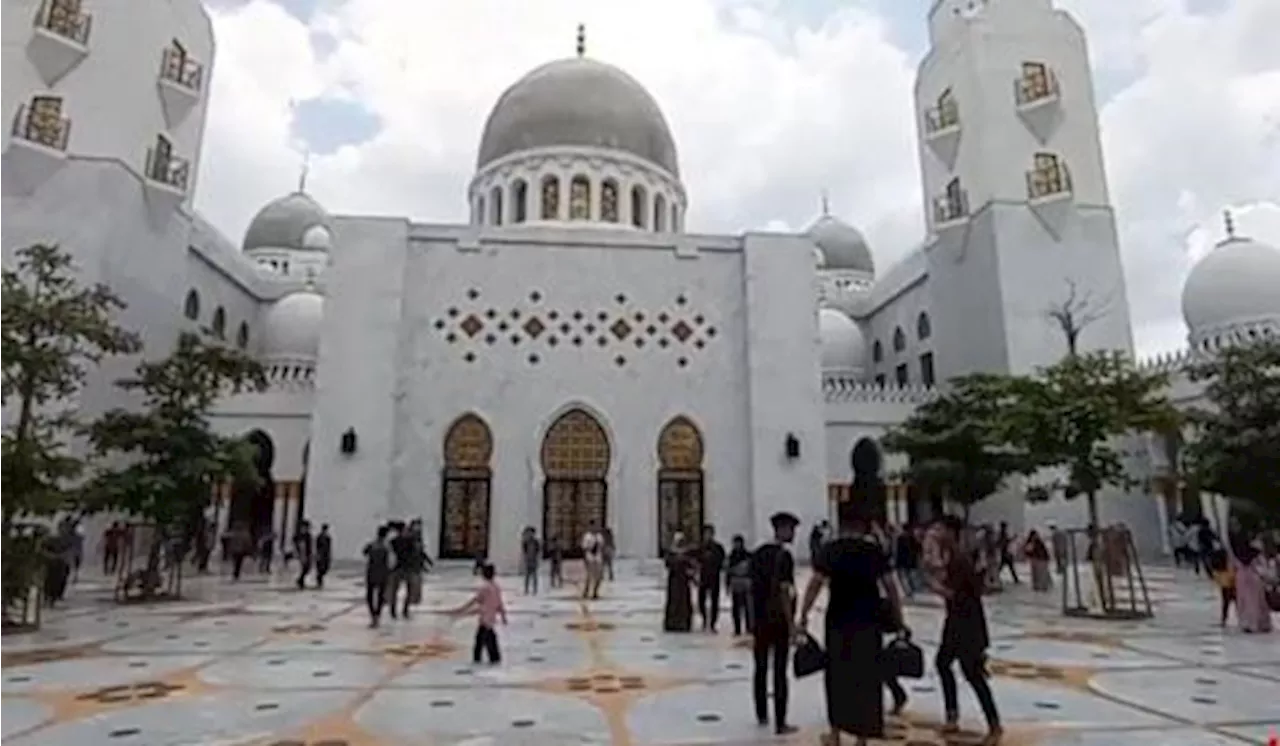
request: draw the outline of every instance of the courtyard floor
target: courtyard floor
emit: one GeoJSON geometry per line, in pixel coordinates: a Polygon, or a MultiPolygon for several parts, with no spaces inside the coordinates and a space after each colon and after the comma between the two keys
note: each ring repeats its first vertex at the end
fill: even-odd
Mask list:
{"type": "MultiPolygon", "coordinates": [[[[105,602],[105,586],[86,577],[73,590],[69,608],[48,613],[41,631],[3,639],[3,741],[14,746],[170,746],[193,744],[276,746],[606,746],[815,744],[824,716],[820,676],[793,683],[791,709],[801,734],[777,741],[755,725],[750,700],[750,650],[729,635],[727,613],[722,614],[721,635],[661,633],[662,583],[655,564],[624,565],[598,601],[580,602],[570,587],[523,597],[516,578],[503,578],[512,623],[500,631],[505,661],[496,667],[470,665],[471,619],[451,623],[438,611],[466,600],[475,584],[467,569],[453,567],[429,576],[423,605],[412,621],[389,621],[369,630],[358,572],[339,572],[322,592],[290,590],[288,577],[248,578],[237,585],[216,577],[189,581],[187,594],[202,599],[126,609],[105,602]]],[[[1280,634],[1250,636],[1217,627],[1217,590],[1207,582],[1165,567],[1148,570],[1158,617],[1144,622],[1068,621],[1056,610],[1056,595],[1034,597],[1022,588],[989,599],[993,685],[1007,726],[1006,744],[1021,746],[1215,746],[1265,742],[1280,725],[1280,634]]],[[[905,683],[912,699],[904,718],[891,718],[887,743],[921,746],[973,743],[980,725],[977,706],[961,680],[964,725],[974,733],[945,740],[936,732],[942,704],[935,677],[905,683]]],[[[908,619],[928,656],[940,630],[941,611],[930,598],[911,605],[908,619]]]]}

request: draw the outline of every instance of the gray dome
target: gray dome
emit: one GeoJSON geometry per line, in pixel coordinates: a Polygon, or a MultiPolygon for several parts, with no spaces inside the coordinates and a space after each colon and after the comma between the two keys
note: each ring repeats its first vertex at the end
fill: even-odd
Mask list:
{"type": "Polygon", "coordinates": [[[243,249],[272,248],[317,250],[327,243],[317,238],[317,231],[311,230],[319,226],[327,230],[328,214],[314,199],[302,192],[294,192],[269,203],[259,211],[251,221],[244,237],[243,249]]]}
{"type": "Polygon", "coordinates": [[[512,153],[545,146],[590,146],[618,149],[647,160],[678,176],[679,172],[675,145],[666,121],[655,100],[634,78],[616,67],[584,57],[574,57],[551,62],[534,69],[506,90],[498,100],[486,123],[478,154],[478,168],[512,153]]]}
{"type": "Polygon", "coordinates": [[[825,260],[823,267],[829,270],[854,270],[874,274],[875,270],[872,255],[866,240],[857,229],[830,215],[824,214],[804,233],[822,252],[825,260]]]}

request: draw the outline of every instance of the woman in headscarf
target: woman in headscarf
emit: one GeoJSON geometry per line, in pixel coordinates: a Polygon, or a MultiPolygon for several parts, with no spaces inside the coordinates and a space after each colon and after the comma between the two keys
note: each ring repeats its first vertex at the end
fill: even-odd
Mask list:
{"type": "Polygon", "coordinates": [[[1238,621],[1242,631],[1248,633],[1269,633],[1272,629],[1271,611],[1267,603],[1266,588],[1259,566],[1260,551],[1254,546],[1248,534],[1240,528],[1239,523],[1233,519],[1226,548],[1230,565],[1234,572],[1234,591],[1238,621]]]}
{"type": "Polygon", "coordinates": [[[694,563],[685,541],[683,533],[675,532],[666,560],[667,568],[667,584],[663,631],[672,632],[689,632],[692,628],[693,607],[691,589],[691,585],[694,575],[694,563]]]}

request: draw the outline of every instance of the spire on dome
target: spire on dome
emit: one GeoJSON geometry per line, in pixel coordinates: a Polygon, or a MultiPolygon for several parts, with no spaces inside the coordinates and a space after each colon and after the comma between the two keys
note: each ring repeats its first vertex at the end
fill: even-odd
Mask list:
{"type": "Polygon", "coordinates": [[[829,194],[825,187],[821,192],[821,215],[825,217],[830,215],[829,194]]]}
{"type": "Polygon", "coordinates": [[[585,55],[586,47],[586,37],[585,24],[580,23],[577,27],[576,46],[576,53],[578,57],[582,57],[585,55]]]}
{"type": "Polygon", "coordinates": [[[305,193],[306,189],[306,183],[309,173],[310,152],[308,151],[304,151],[302,164],[299,176],[298,189],[296,190],[300,193],[305,193]]]}
{"type": "Polygon", "coordinates": [[[1228,241],[1236,240],[1236,230],[1233,216],[1230,210],[1228,209],[1223,212],[1224,218],[1224,226],[1227,238],[1225,239],[1228,241]]]}

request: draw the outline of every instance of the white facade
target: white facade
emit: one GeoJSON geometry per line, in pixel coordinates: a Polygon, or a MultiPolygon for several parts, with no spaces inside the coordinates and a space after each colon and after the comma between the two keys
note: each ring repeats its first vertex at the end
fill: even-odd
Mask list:
{"type": "MultiPolygon", "coordinates": [[[[4,7],[4,108],[19,124],[4,138],[4,257],[35,241],[57,242],[74,252],[87,280],[107,282],[129,302],[121,322],[146,334],[147,354],[162,354],[181,329],[204,328],[254,353],[269,369],[270,391],[236,396],[220,404],[214,424],[224,434],[254,434],[275,487],[258,495],[219,496],[215,515],[287,537],[300,516],[331,525],[339,557],[354,557],[380,521],[421,517],[432,549],[454,556],[480,551],[505,564],[515,562],[521,528],[570,534],[598,521],[613,530],[623,556],[654,556],[673,531],[711,522],[723,536],[765,537],[772,512],[790,509],[807,524],[834,513],[832,495],[876,502],[895,521],[927,518],[942,506],[891,482],[902,460],[882,454],[877,440],[952,376],[970,371],[1027,371],[1060,358],[1066,347],[1044,313],[1074,290],[1106,304],[1109,312],[1084,332],[1081,348],[1132,350],[1125,286],[1104,170],[1085,39],[1077,23],[1046,0],[937,0],[929,18],[932,47],[921,64],[916,91],[927,236],[903,261],[878,273],[864,236],[825,211],[804,234],[697,235],[683,230],[691,199],[681,181],[676,147],[658,103],[626,72],[581,56],[546,64],[518,81],[498,100],[482,134],[475,174],[459,191],[471,211],[466,225],[423,225],[400,219],[330,215],[301,188],[263,207],[237,247],[190,210],[215,43],[198,1],[15,0],[4,7]],[[160,135],[170,143],[168,158],[156,157],[160,135]]],[[[1197,354],[1280,328],[1277,250],[1232,236],[1189,279],[1184,306],[1197,354]]],[[[978,507],[975,517],[1025,526],[1082,524],[1083,506],[1059,500],[1028,507],[1016,485],[978,507]]],[[[1104,521],[1129,523],[1143,549],[1159,551],[1174,501],[1139,494],[1102,502],[1104,521]]],[[[133,364],[119,359],[94,377],[80,404],[89,413],[124,402],[109,382],[133,364]]],[[[1135,473],[1158,482],[1163,450],[1135,440],[1130,460],[1135,473]]],[[[1193,401],[1199,391],[1179,377],[1174,398],[1193,401]]]]}

